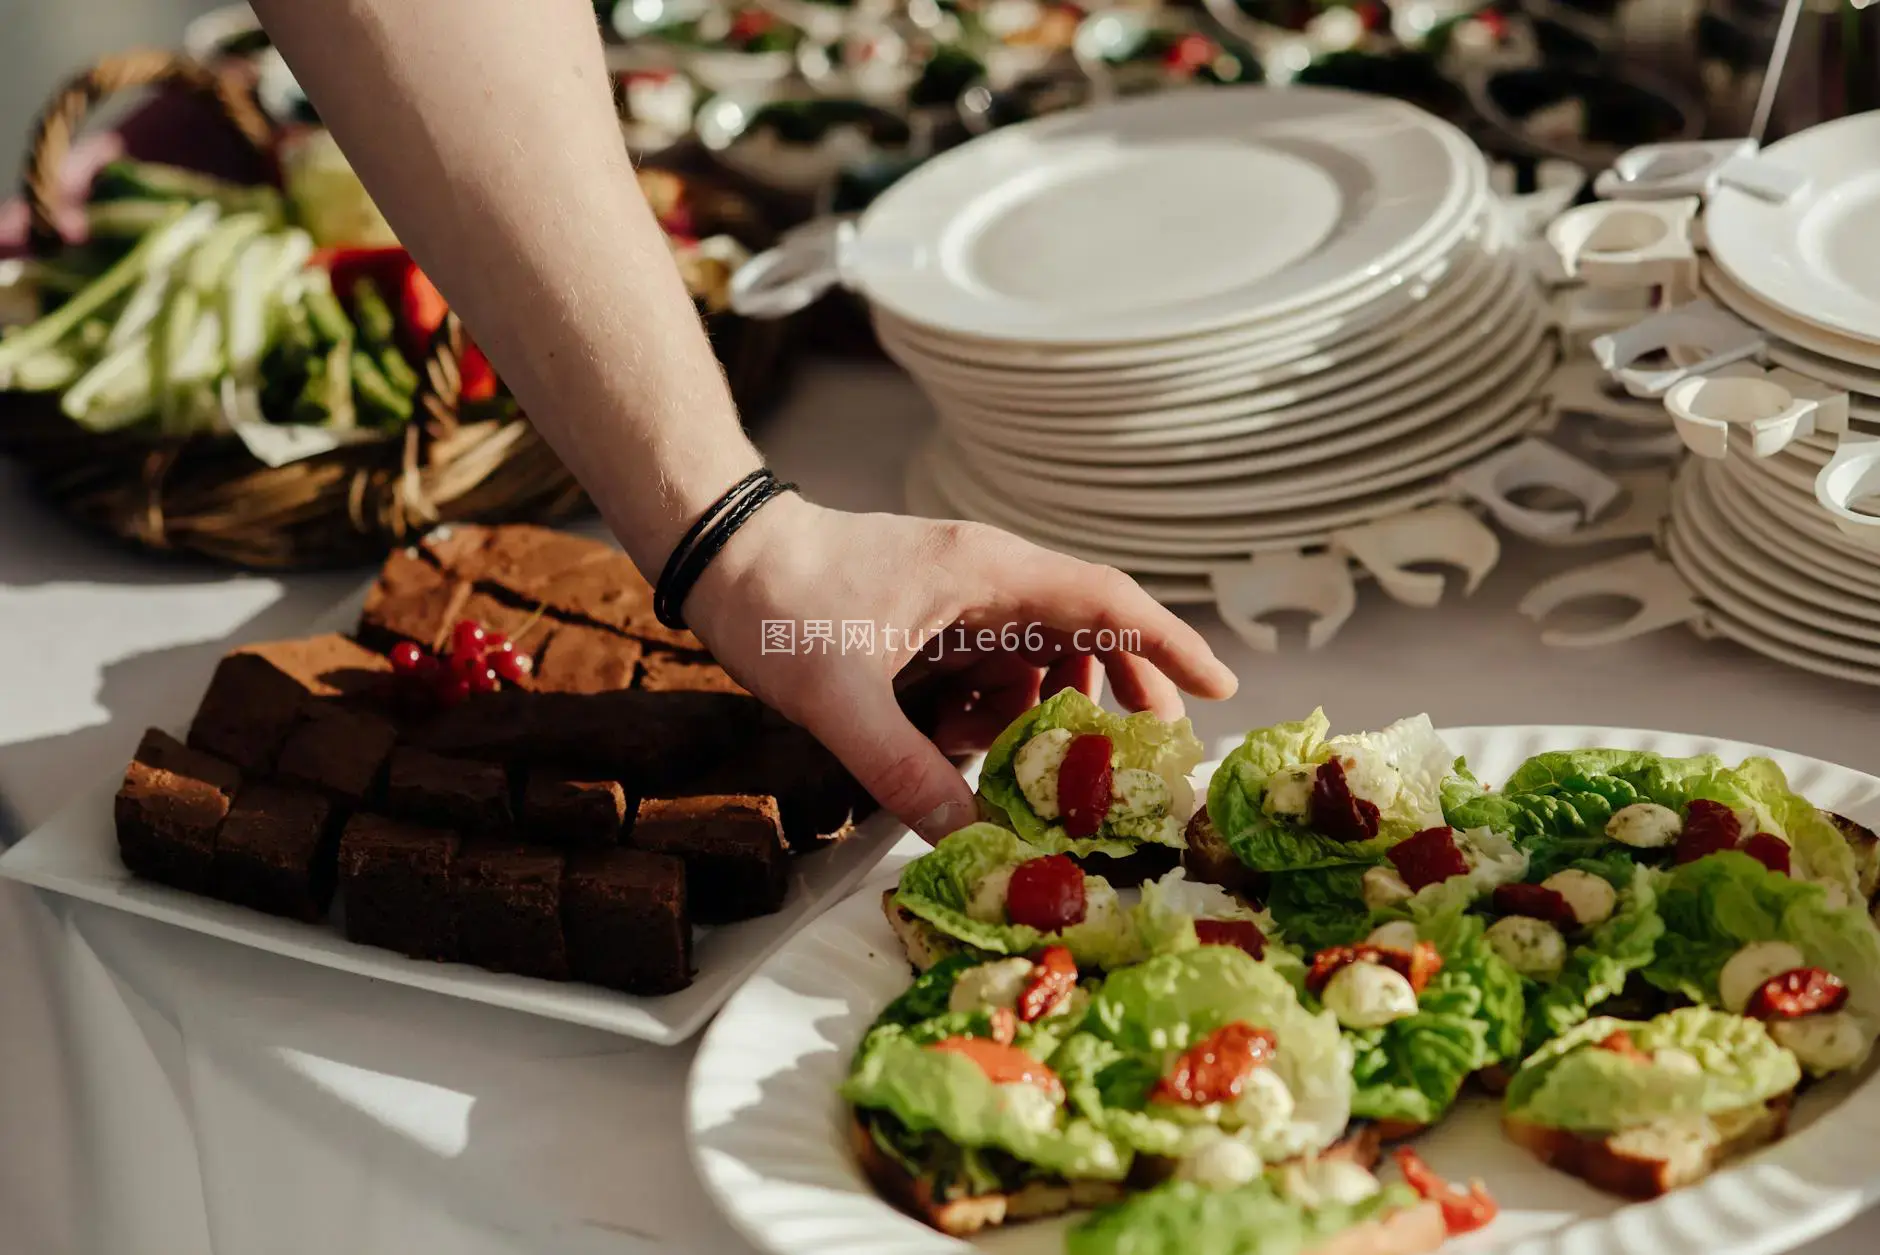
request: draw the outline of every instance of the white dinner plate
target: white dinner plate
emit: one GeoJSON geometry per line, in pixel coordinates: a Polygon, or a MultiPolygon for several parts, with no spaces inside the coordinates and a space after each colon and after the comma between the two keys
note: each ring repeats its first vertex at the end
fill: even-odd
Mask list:
{"type": "MultiPolygon", "coordinates": [[[[880,876],[785,944],[727,1004],[700,1044],[688,1084],[688,1132],[693,1161],[716,1204],[744,1238],[773,1255],[962,1255],[975,1249],[1005,1255],[1062,1255],[1064,1220],[1017,1226],[966,1242],[946,1237],[906,1217],[874,1193],[848,1150],[846,1113],[837,1093],[853,1052],[875,1014],[910,984],[909,968],[881,913],[880,893],[894,883],[905,854],[898,850],[880,876]]],[[[1509,1250],[1520,1255],[1774,1255],[1845,1224],[1880,1192],[1880,1170],[1871,1149],[1880,1137],[1880,1091],[1869,1074],[1813,1087],[1799,1099],[1789,1137],[1689,1187],[1650,1203],[1629,1205],[1542,1165],[1504,1140],[1492,1100],[1469,1098],[1417,1146],[1435,1170],[1453,1180],[1483,1177],[1500,1205],[1500,1216],[1487,1231],[1449,1244],[1445,1251],[1509,1250]]],[[[1442,734],[1484,780],[1500,781],[1523,759],[1543,750],[1597,746],[1633,747],[1678,756],[1715,752],[1731,760],[1768,752],[1810,800],[1868,825],[1880,825],[1880,779],[1827,762],[1746,744],[1675,733],[1616,729],[1530,726],[1447,730],[1442,734]]]]}
{"type": "Polygon", "coordinates": [[[1875,248],[1875,225],[1880,222],[1880,112],[1868,112],[1820,124],[1763,148],[1757,158],[1808,177],[1806,190],[1779,203],[1723,183],[1710,194],[1703,219],[1709,254],[1743,289],[1796,319],[1880,345],[1880,248],[1875,248]]]}
{"type": "Polygon", "coordinates": [[[1764,351],[1771,362],[1835,387],[1848,390],[1856,408],[1870,408],[1880,400],[1880,369],[1868,369],[1771,337],[1764,351]]]}
{"type": "Polygon", "coordinates": [[[1061,402],[1103,401],[1169,405],[1235,392],[1283,386],[1351,365],[1376,353],[1389,353],[1411,327],[1458,326],[1475,316],[1511,283],[1516,264],[1507,254],[1472,253],[1421,300],[1345,339],[1273,365],[1271,351],[1259,346],[1190,359],[1086,372],[1008,369],[941,358],[907,346],[884,320],[876,324],[884,348],[913,374],[939,381],[956,392],[1018,403],[1029,400],[1061,402]]]}
{"type": "Polygon", "coordinates": [[[1732,618],[1752,626],[1770,636],[1818,654],[1867,667],[1880,668],[1880,647],[1864,644],[1822,629],[1793,615],[1800,613],[1792,608],[1781,610],[1769,608],[1744,591],[1742,577],[1713,563],[1717,560],[1691,543],[1691,536],[1675,522],[1665,530],[1666,553],[1675,568],[1705,601],[1717,607],[1732,618]]]}
{"type": "Polygon", "coordinates": [[[978,411],[942,394],[929,394],[938,415],[963,443],[1027,463],[1041,461],[1131,477],[1138,469],[1158,474],[1165,463],[1215,463],[1214,479],[1226,476],[1227,459],[1260,454],[1261,465],[1274,467],[1320,459],[1365,444],[1382,442],[1465,409],[1488,391],[1521,373],[1540,349],[1549,326],[1536,304],[1515,307],[1485,338],[1461,340],[1460,352],[1431,357],[1411,368],[1274,411],[1214,417],[1192,423],[1163,426],[1155,416],[1143,414],[1140,428],[1108,415],[1081,420],[1054,420],[1050,431],[1020,427],[1018,417],[978,411]]]}
{"type": "Polygon", "coordinates": [[[1880,370],[1880,342],[1868,342],[1808,323],[1764,302],[1745,290],[1713,261],[1706,261],[1702,268],[1702,282],[1707,291],[1729,310],[1759,328],[1816,354],[1866,369],[1880,370]]]}
{"type": "MultiPolygon", "coordinates": [[[[695,930],[693,985],[661,998],[635,996],[587,984],[550,981],[407,957],[389,950],[349,942],[333,923],[312,924],[286,919],[133,877],[122,865],[116,841],[112,802],[123,775],[118,768],[0,856],[0,877],[318,965],[549,1018],[581,1024],[662,1045],[677,1044],[697,1033],[738,985],[788,937],[849,891],[908,830],[885,811],[868,818],[843,843],[792,860],[789,892],[781,912],[736,924],[695,930]]],[[[353,629],[366,595],[365,588],[309,628],[309,634],[353,629]]]]}
{"type": "MultiPolygon", "coordinates": [[[[1836,555],[1871,569],[1875,561],[1873,552],[1839,531],[1832,519],[1820,506],[1812,491],[1805,491],[1784,480],[1771,476],[1751,459],[1731,457],[1723,465],[1722,474],[1730,481],[1733,492],[1752,498],[1791,529],[1802,536],[1820,543],[1836,555]]],[[[1863,510],[1879,502],[1862,503],[1863,510]]]]}
{"type": "Polygon", "coordinates": [[[1732,520],[1743,533],[1752,537],[1767,552],[1780,554],[1785,561],[1823,581],[1857,588],[1868,598],[1880,605],[1880,564],[1866,550],[1859,553],[1819,542],[1815,534],[1785,515],[1762,494],[1743,491],[1709,464],[1699,469],[1713,510],[1732,520]]]}
{"type": "Polygon", "coordinates": [[[1866,685],[1880,685],[1880,667],[1867,667],[1826,656],[1775,638],[1750,625],[1741,622],[1712,606],[1700,635],[1725,639],[1788,666],[1836,679],[1866,685]]]}
{"type": "Polygon", "coordinates": [[[1485,161],[1461,132],[1429,114],[1388,99],[1328,89],[1250,87],[1171,92],[1052,116],[996,131],[930,161],[887,190],[863,215],[844,263],[845,278],[873,302],[909,322],[970,338],[1032,344],[1111,344],[1171,338],[1272,318],[1309,307],[1400,264],[1472,213],[1485,181],[1485,161]]]}
{"type": "Polygon", "coordinates": [[[1304,504],[1347,500],[1399,486],[1466,463],[1483,451],[1526,432],[1537,421],[1533,395],[1552,368],[1551,353],[1536,354],[1522,375],[1489,401],[1382,449],[1366,450],[1321,463],[1306,470],[1247,476],[1216,483],[1096,488],[1062,480],[1048,464],[1024,475],[986,466],[969,448],[960,452],[989,487],[1046,504],[1076,508],[1096,505],[1125,517],[1186,517],[1285,510],[1304,504]]]}

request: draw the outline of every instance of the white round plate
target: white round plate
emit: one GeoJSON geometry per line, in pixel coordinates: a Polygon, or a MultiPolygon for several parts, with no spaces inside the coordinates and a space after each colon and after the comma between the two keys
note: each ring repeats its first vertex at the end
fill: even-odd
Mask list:
{"type": "Polygon", "coordinates": [[[1813,626],[1814,620],[1790,616],[1808,614],[1806,608],[1769,609],[1743,591],[1742,577],[1713,565],[1716,560],[1708,553],[1698,552],[1689,535],[1675,524],[1666,529],[1666,553],[1675,568],[1702,598],[1733,618],[1753,626],[1768,635],[1819,654],[1869,667],[1880,667],[1880,648],[1862,644],[1813,626]]]}
{"type": "Polygon", "coordinates": [[[1764,608],[1858,642],[1880,645],[1880,605],[1823,584],[1768,553],[1714,512],[1700,482],[1687,476],[1675,489],[1673,510],[1684,541],[1715,572],[1732,572],[1738,577],[1735,587],[1764,608]]]}
{"type": "Polygon", "coordinates": [[[1819,542],[1814,533],[1798,527],[1763,495],[1741,490],[1708,463],[1699,470],[1712,511],[1734,523],[1738,531],[1749,537],[1765,551],[1824,582],[1855,585],[1869,599],[1880,605],[1880,563],[1819,542]]]}
{"type": "Polygon", "coordinates": [[[1874,563],[1873,552],[1840,532],[1829,515],[1822,510],[1811,489],[1805,491],[1784,480],[1771,476],[1751,459],[1732,457],[1726,461],[1722,473],[1732,481],[1735,491],[1753,499],[1795,532],[1819,542],[1840,556],[1871,569],[1874,563]]]}
{"type": "Polygon", "coordinates": [[[1246,438],[1185,442],[1131,449],[1126,460],[1043,457],[1034,452],[1015,452],[978,437],[983,429],[977,425],[953,425],[953,412],[940,404],[940,415],[975,460],[1017,474],[1039,473],[1060,481],[1096,486],[1206,483],[1309,466],[1414,437],[1420,431],[1442,425],[1518,377],[1533,361],[1543,334],[1536,325],[1523,334],[1498,341],[1499,353],[1488,352],[1399,396],[1386,396],[1366,406],[1354,398],[1355,421],[1333,408],[1323,429],[1313,424],[1291,424],[1277,432],[1258,432],[1246,438]],[[1296,432],[1291,440],[1273,438],[1296,432]],[[1409,409],[1394,409],[1408,400],[1409,409]]]}
{"type": "Polygon", "coordinates": [[[1795,345],[1821,355],[1867,369],[1880,369],[1880,343],[1868,343],[1805,322],[1767,304],[1746,291],[1714,262],[1705,262],[1702,271],[1702,280],[1705,287],[1720,303],[1746,321],[1795,345]]]}
{"type": "MultiPolygon", "coordinates": [[[[1011,1255],[1062,1255],[1064,1221],[1022,1225],[967,1242],[946,1237],[901,1214],[872,1191],[848,1150],[847,1115],[837,1093],[854,1050],[876,1013],[910,984],[909,968],[881,913],[880,898],[915,847],[903,846],[869,884],[784,944],[727,1004],[700,1044],[687,1087],[687,1125],[693,1162],[715,1203],[744,1238],[772,1255],[962,1255],[975,1250],[1011,1255]]],[[[1789,1137],[1693,1186],[1650,1203],[1631,1206],[1543,1166],[1505,1141],[1492,1100],[1468,1099],[1418,1145],[1434,1169],[1453,1180],[1484,1177],[1502,1209],[1493,1226],[1466,1242],[1466,1250],[1507,1249],[1522,1255],[1776,1255],[1844,1225],[1880,1190],[1872,1147],[1880,1136],[1880,1089],[1869,1076],[1815,1087],[1801,1097],[1789,1137]]],[[[1599,746],[1646,749],[1678,757],[1713,752],[1732,760],[1770,752],[1805,797],[1867,825],[1880,824],[1880,780],[1842,766],[1747,744],[1674,733],[1618,729],[1526,726],[1443,730],[1444,737],[1483,779],[1500,781],[1524,759],[1543,750],[1599,746]]]]}
{"type": "Polygon", "coordinates": [[[1107,344],[1185,336],[1302,310],[1394,268],[1473,211],[1486,163],[1465,137],[1445,122],[1394,100],[1326,89],[1245,87],[1173,92],[1057,115],[996,131],[942,155],[896,183],[863,214],[843,276],[872,301],[911,322],[973,338],[1053,344],[1107,344]]]}
{"type": "Polygon", "coordinates": [[[1807,190],[1778,204],[1723,183],[1710,195],[1703,220],[1708,252],[1745,290],[1797,319],[1880,345],[1880,248],[1875,248],[1874,227],[1880,220],[1880,111],[1846,117],[1809,128],[1763,149],[1757,159],[1808,176],[1807,190]]]}
{"type": "Polygon", "coordinates": [[[1304,503],[1343,500],[1401,485],[1469,461],[1477,454],[1532,427],[1535,416],[1530,396],[1552,370],[1552,353],[1537,353],[1522,376],[1487,403],[1385,448],[1367,450],[1320,464],[1308,470],[1249,476],[1218,483],[1096,488],[1062,480],[1048,464],[1021,475],[986,466],[969,448],[961,452],[990,487],[1042,503],[1077,508],[1096,504],[1123,516],[1178,517],[1287,509],[1304,503]]]}
{"type": "Polygon", "coordinates": [[[1704,624],[1699,630],[1699,636],[1722,638],[1788,666],[1840,680],[1866,685],[1880,685],[1880,668],[1863,666],[1823,655],[1777,639],[1711,606],[1704,624]]]}
{"type": "Polygon", "coordinates": [[[1857,408],[1864,402],[1871,404],[1873,398],[1880,397],[1880,369],[1868,370],[1782,340],[1772,338],[1764,350],[1770,361],[1831,386],[1849,391],[1857,408]]]}
{"type": "Polygon", "coordinates": [[[1532,302],[1514,306],[1484,339],[1455,337],[1455,351],[1435,354],[1347,389],[1303,401],[1277,410],[1217,414],[1192,422],[1164,422],[1161,414],[1146,412],[1134,417],[1093,416],[1080,420],[1052,419],[1050,428],[1021,427],[1019,417],[976,408],[939,393],[928,393],[939,415],[967,443],[990,446],[1023,458],[1078,464],[1123,464],[1125,469],[1155,463],[1191,462],[1322,443],[1339,434],[1391,424],[1394,433],[1463,409],[1496,382],[1504,382],[1531,361],[1548,329],[1543,312],[1532,302]]]}
{"type": "Polygon", "coordinates": [[[1146,405],[1176,404],[1226,393],[1276,387],[1338,369],[1377,352],[1387,352],[1402,339],[1407,326],[1457,325],[1476,315],[1512,283],[1518,268],[1507,254],[1474,253],[1460,260],[1454,272],[1430,290],[1425,298],[1350,337],[1274,364],[1272,351],[1260,346],[1251,351],[1239,349],[1205,357],[1095,371],[1050,371],[1033,368],[1002,369],[931,356],[923,350],[909,348],[884,321],[877,320],[877,334],[887,352],[917,377],[936,380],[959,393],[1019,403],[1026,400],[1135,402],[1146,405]]]}

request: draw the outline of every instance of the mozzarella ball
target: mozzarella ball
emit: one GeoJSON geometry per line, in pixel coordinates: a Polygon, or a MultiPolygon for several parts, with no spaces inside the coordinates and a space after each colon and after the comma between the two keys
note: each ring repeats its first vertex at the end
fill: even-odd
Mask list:
{"type": "Polygon", "coordinates": [[[1850,1068],[1860,1061],[1866,1051],[1867,1037],[1859,1022],[1845,1012],[1834,1012],[1772,1022],[1767,1028],[1775,1043],[1789,1049],[1810,1073],[1821,1074],[1850,1068]]]}
{"type": "Polygon", "coordinates": [[[1002,924],[1006,922],[1006,904],[1011,880],[1016,870],[1016,865],[993,869],[974,886],[965,910],[970,918],[981,922],[1002,924]]]}
{"type": "Polygon", "coordinates": [[[1030,959],[1021,956],[993,961],[970,968],[960,974],[949,994],[948,1011],[968,1013],[981,1010],[1016,1009],[1017,1002],[1033,977],[1034,965],[1030,959]]]}
{"type": "Polygon", "coordinates": [[[1396,920],[1384,924],[1373,930],[1366,938],[1366,943],[1384,948],[1400,950],[1413,950],[1419,938],[1415,924],[1407,920],[1396,920]]]}
{"type": "Polygon", "coordinates": [[[1355,1029],[1376,1028],[1417,1013],[1418,1007],[1417,995],[1406,976],[1377,963],[1357,962],[1342,968],[1330,978],[1321,995],[1322,1001],[1342,1026],[1355,1029]]]}
{"type": "Polygon", "coordinates": [[[1485,938],[1494,950],[1521,975],[1544,980],[1557,976],[1565,962],[1567,949],[1565,939],[1559,929],[1549,922],[1522,916],[1508,916],[1487,928],[1485,938]]]}
{"type": "Polygon", "coordinates": [[[1365,871],[1361,880],[1361,891],[1366,907],[1373,911],[1388,909],[1409,900],[1414,893],[1397,870],[1389,866],[1374,866],[1365,871]]]}
{"type": "Polygon", "coordinates": [[[1613,814],[1606,827],[1607,837],[1632,847],[1646,849],[1663,847],[1672,844],[1682,832],[1683,821],[1677,812],[1655,803],[1643,802],[1625,806],[1613,814]]]}
{"type": "Polygon", "coordinates": [[[1552,875],[1541,882],[1541,887],[1556,891],[1565,899],[1577,922],[1582,928],[1595,926],[1611,918],[1616,906],[1616,893],[1611,883],[1602,876],[1577,869],[1567,869],[1552,875]]]}
{"type": "Polygon", "coordinates": [[[1720,999],[1725,1009],[1738,1014],[1742,1013],[1757,990],[1769,980],[1784,973],[1807,965],[1802,952],[1792,944],[1783,941],[1772,940],[1749,943],[1737,951],[1724,965],[1719,974],[1718,983],[1720,999]]]}
{"type": "Polygon", "coordinates": [[[1347,784],[1354,797],[1371,802],[1381,810],[1388,810],[1396,801],[1402,789],[1402,776],[1382,754],[1366,749],[1353,748],[1336,756],[1345,773],[1347,784]]]}
{"type": "Polygon", "coordinates": [[[1309,766],[1284,767],[1269,776],[1262,806],[1266,814],[1299,818],[1309,814],[1316,768],[1309,766]]]}
{"type": "Polygon", "coordinates": [[[1358,1164],[1345,1159],[1310,1159],[1289,1164],[1281,1173],[1281,1191],[1304,1208],[1313,1209],[1336,1204],[1355,1205],[1380,1192],[1381,1184],[1370,1171],[1358,1164]]]}
{"type": "Polygon", "coordinates": [[[1015,1121],[1036,1132],[1046,1132],[1056,1128],[1059,1112],[1057,1100],[1043,1086],[1028,1082],[1013,1082],[997,1085],[999,1101],[1005,1110],[1015,1121]]]}
{"type": "Polygon", "coordinates": [[[1131,768],[1114,771],[1112,778],[1112,803],[1107,816],[1112,819],[1169,813],[1171,799],[1169,786],[1162,776],[1150,770],[1131,768]]]}
{"type": "Polygon", "coordinates": [[[1247,1138],[1223,1135],[1211,1140],[1181,1161],[1177,1170],[1177,1178],[1192,1181],[1212,1189],[1228,1189],[1252,1183],[1264,1169],[1262,1158],[1247,1138]]]}
{"type": "Polygon", "coordinates": [[[1067,729],[1057,728],[1040,732],[1021,745],[1013,759],[1016,780],[1027,802],[1040,819],[1051,820],[1061,815],[1058,798],[1058,777],[1068,748],[1075,735],[1067,729]]]}
{"type": "Polygon", "coordinates": [[[1294,1099],[1284,1079],[1270,1067],[1260,1066],[1245,1078],[1240,1092],[1233,1101],[1231,1110],[1232,1120],[1256,1139],[1267,1139],[1282,1133],[1291,1120],[1295,1109],[1294,1099]]]}

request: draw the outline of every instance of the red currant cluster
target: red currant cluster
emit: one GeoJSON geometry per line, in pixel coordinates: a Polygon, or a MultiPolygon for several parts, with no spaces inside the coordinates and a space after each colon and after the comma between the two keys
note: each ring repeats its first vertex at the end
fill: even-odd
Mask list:
{"type": "Polygon", "coordinates": [[[394,675],[414,685],[438,706],[452,707],[475,693],[497,692],[505,682],[516,683],[531,672],[531,658],[517,650],[513,642],[470,619],[456,623],[443,657],[433,656],[413,642],[402,642],[389,653],[394,675]]]}

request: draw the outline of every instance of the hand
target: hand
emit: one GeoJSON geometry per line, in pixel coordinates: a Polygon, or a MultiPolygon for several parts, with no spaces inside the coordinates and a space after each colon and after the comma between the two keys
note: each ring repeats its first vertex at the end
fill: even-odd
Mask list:
{"type": "Polygon", "coordinates": [[[1013,718],[1048,694],[1071,684],[1095,695],[1101,667],[1122,706],[1172,719],[1182,712],[1181,690],[1212,700],[1232,695],[1237,682],[1196,631],[1120,572],[1052,552],[985,525],[837,512],[786,494],[759,509],[707,569],[684,607],[688,621],[725,668],[753,693],[816,735],[881,803],[932,842],[975,819],[978,811],[970,790],[946,755],[984,748],[1013,718]],[[896,698],[896,680],[941,670],[947,686],[932,740],[912,726],[896,698]],[[764,652],[761,624],[781,619],[794,629],[795,650],[764,652]],[[842,650],[843,621],[873,623],[873,651],[842,650]],[[801,624],[828,621],[837,637],[825,651],[804,649],[801,624]],[[981,629],[990,629],[992,648],[958,648],[981,643],[981,629]],[[939,650],[922,645],[944,626],[939,650]]]}

